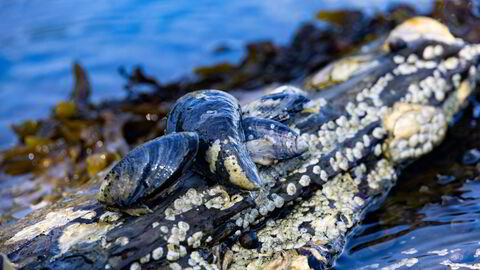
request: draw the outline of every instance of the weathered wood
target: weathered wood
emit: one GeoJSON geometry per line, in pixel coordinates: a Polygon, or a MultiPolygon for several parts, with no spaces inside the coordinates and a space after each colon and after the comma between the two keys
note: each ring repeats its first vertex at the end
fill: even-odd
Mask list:
{"type": "MultiPolygon", "coordinates": [[[[453,115],[462,109],[474,87],[480,47],[448,38],[436,40],[426,37],[407,43],[408,47],[392,52],[376,52],[367,62],[373,64],[361,72],[352,73],[342,82],[317,94],[310,94],[315,100],[304,104],[302,110],[289,111],[289,118],[284,120],[292,128],[298,130],[309,145],[309,151],[299,157],[260,169],[261,176],[268,184],[264,189],[254,192],[239,191],[233,188],[213,185],[211,181],[193,173],[186,174],[172,188],[146,203],[154,212],[137,218],[109,211],[94,199],[94,190],[33,214],[36,218],[31,217],[0,230],[0,252],[6,253],[11,260],[26,269],[156,269],[169,266],[174,269],[183,267],[212,268],[231,265],[234,269],[294,264],[300,267],[326,266],[331,264],[344,245],[346,237],[367,210],[383,197],[394,184],[398,173],[403,166],[428,152],[443,139],[448,124],[452,124],[453,115]],[[244,249],[237,241],[242,233],[256,231],[259,246],[255,249],[244,249]],[[29,220],[42,220],[30,225],[29,220]]],[[[253,108],[266,105],[257,103],[249,106],[253,108]]]]}

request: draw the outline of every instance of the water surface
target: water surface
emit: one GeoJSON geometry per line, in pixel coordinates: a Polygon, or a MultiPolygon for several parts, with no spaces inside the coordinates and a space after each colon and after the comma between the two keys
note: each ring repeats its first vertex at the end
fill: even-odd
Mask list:
{"type": "Polygon", "coordinates": [[[189,74],[193,67],[227,60],[233,62],[238,61],[243,54],[245,43],[257,40],[271,40],[280,44],[286,44],[302,22],[311,21],[317,11],[328,9],[359,9],[369,14],[386,10],[391,4],[408,2],[424,13],[431,8],[431,0],[386,1],[324,0],[318,1],[276,0],[256,1],[252,0],[232,1],[214,1],[210,0],[192,1],[88,0],[49,1],[31,0],[17,0],[0,2],[0,101],[0,149],[10,146],[16,142],[8,125],[27,119],[46,117],[55,103],[68,97],[72,83],[71,64],[75,59],[79,60],[89,72],[93,89],[93,101],[125,97],[123,89],[124,80],[119,76],[117,70],[119,66],[131,67],[140,63],[147,72],[164,82],[189,74]],[[218,46],[228,47],[227,52],[213,53],[218,46]]]}

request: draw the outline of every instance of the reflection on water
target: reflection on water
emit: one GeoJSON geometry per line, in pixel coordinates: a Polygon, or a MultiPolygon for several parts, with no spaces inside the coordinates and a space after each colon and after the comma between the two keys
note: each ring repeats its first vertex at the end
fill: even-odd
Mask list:
{"type": "MultiPolygon", "coordinates": [[[[354,238],[347,244],[346,251],[337,262],[335,269],[381,269],[409,259],[414,261],[416,269],[444,269],[443,262],[447,260],[454,263],[469,263],[480,262],[480,182],[466,182],[458,191],[464,192],[458,196],[444,198],[441,202],[429,204],[419,210],[412,209],[410,214],[417,215],[418,220],[412,223],[406,220],[401,224],[384,226],[381,221],[375,220],[375,212],[371,215],[354,238]]],[[[395,211],[394,206],[390,205],[387,211],[395,211]]]]}
{"type": "Polygon", "coordinates": [[[480,164],[462,165],[460,161],[467,149],[480,147],[480,127],[466,127],[472,123],[464,119],[459,130],[463,130],[461,134],[450,131],[446,141],[439,148],[410,167],[400,177],[396,186],[379,209],[368,214],[347,245],[344,252],[337,261],[335,270],[355,269],[480,269],[480,219],[480,164]],[[468,268],[476,264],[476,268],[468,268]]]}
{"type": "Polygon", "coordinates": [[[413,4],[421,11],[428,11],[431,0],[410,0],[406,1],[378,0],[368,2],[349,0],[335,1],[331,0],[313,1],[278,0],[260,1],[249,0],[241,1],[151,1],[129,0],[109,1],[105,0],[33,1],[16,0],[0,2],[0,101],[0,148],[4,148],[14,143],[14,138],[7,125],[27,119],[45,117],[56,100],[67,98],[71,85],[70,67],[73,60],[78,58],[90,72],[94,101],[124,96],[122,89],[124,81],[116,72],[120,65],[130,66],[141,63],[149,73],[164,81],[187,74],[196,66],[217,62],[221,60],[237,61],[241,57],[245,42],[261,39],[268,39],[285,44],[302,21],[311,20],[315,12],[321,9],[358,8],[370,13],[386,9],[391,3],[408,2],[413,4]],[[218,46],[229,48],[221,53],[213,53],[218,46]]]}

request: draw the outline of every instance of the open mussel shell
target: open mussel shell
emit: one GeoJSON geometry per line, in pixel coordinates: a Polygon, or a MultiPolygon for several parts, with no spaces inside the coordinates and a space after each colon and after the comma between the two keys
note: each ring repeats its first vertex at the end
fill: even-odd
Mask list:
{"type": "Polygon", "coordinates": [[[177,179],[190,164],[195,157],[198,150],[199,139],[196,133],[190,132],[181,132],[163,136],[145,143],[137,147],[128,153],[123,159],[118,162],[106,176],[97,195],[98,200],[108,205],[123,207],[128,207],[142,202],[142,199],[160,191],[177,179]]]}

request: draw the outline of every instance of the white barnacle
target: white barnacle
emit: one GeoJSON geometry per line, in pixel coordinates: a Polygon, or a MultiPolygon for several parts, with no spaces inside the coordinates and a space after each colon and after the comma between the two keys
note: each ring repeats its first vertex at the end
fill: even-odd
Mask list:
{"type": "Polygon", "coordinates": [[[338,170],[338,166],[335,161],[335,160],[332,156],[329,160],[330,165],[334,171],[337,171],[338,170]]]}
{"type": "Polygon", "coordinates": [[[371,142],[369,136],[365,134],[364,136],[363,134],[362,140],[363,138],[363,143],[365,147],[369,147],[371,142]]]}
{"type": "Polygon", "coordinates": [[[235,222],[235,224],[239,227],[241,227],[243,223],[243,221],[242,217],[238,217],[235,222]]]}
{"type": "Polygon", "coordinates": [[[186,247],[182,245],[179,245],[179,251],[180,257],[182,257],[186,255],[187,253],[186,247]]]}
{"type": "Polygon", "coordinates": [[[153,222],[152,224],[152,228],[155,228],[161,224],[158,222],[153,222]]]}
{"type": "Polygon", "coordinates": [[[182,199],[184,198],[177,198],[174,202],[173,204],[175,209],[176,210],[180,210],[184,209],[186,205],[184,200],[182,199]]]}
{"type": "Polygon", "coordinates": [[[321,166],[315,165],[312,170],[314,174],[320,174],[321,168],[319,167],[321,166]]]}
{"type": "Polygon", "coordinates": [[[311,180],[309,176],[307,175],[302,175],[302,176],[299,181],[300,185],[303,185],[301,186],[307,187],[310,183],[311,180]]]}
{"type": "Polygon", "coordinates": [[[419,135],[415,134],[414,134],[409,138],[408,143],[410,147],[415,147],[418,143],[419,139],[418,141],[419,135]]]}
{"type": "Polygon", "coordinates": [[[146,256],[141,257],[139,261],[140,261],[141,264],[145,264],[149,262],[150,260],[151,254],[149,253],[145,255],[146,256]]]}
{"type": "Polygon", "coordinates": [[[373,130],[372,134],[375,138],[380,139],[382,139],[384,135],[384,130],[382,128],[378,127],[377,127],[373,130]]]}
{"type": "Polygon", "coordinates": [[[343,115],[341,116],[337,119],[335,120],[336,124],[340,127],[344,127],[345,126],[347,122],[347,118],[343,115]]]}
{"type": "Polygon", "coordinates": [[[135,262],[131,264],[129,269],[132,270],[139,270],[141,269],[141,265],[137,262],[135,262]]]}
{"type": "Polygon", "coordinates": [[[270,200],[267,200],[266,205],[265,205],[268,212],[270,212],[274,211],[276,207],[274,202],[270,200]]]}
{"type": "Polygon", "coordinates": [[[128,244],[129,243],[129,239],[127,237],[124,236],[117,238],[115,241],[116,244],[121,244],[119,245],[124,246],[128,244]]]}
{"type": "Polygon", "coordinates": [[[251,213],[246,213],[244,217],[245,222],[244,223],[244,224],[247,223],[249,224],[254,222],[256,218],[257,217],[252,216],[251,213]]]}
{"type": "Polygon", "coordinates": [[[407,141],[403,139],[400,139],[396,141],[397,143],[397,147],[400,151],[401,150],[407,149],[408,143],[407,141]]]}
{"type": "Polygon", "coordinates": [[[177,263],[171,263],[170,265],[169,263],[169,268],[172,270],[182,270],[182,267],[177,263]]]}
{"type": "Polygon", "coordinates": [[[257,209],[255,208],[253,208],[250,212],[250,216],[252,220],[252,222],[258,217],[259,213],[257,209]]]}
{"type": "Polygon", "coordinates": [[[180,221],[178,224],[178,228],[182,231],[186,233],[186,231],[187,233],[190,227],[189,224],[183,221],[180,221]]]}
{"type": "Polygon", "coordinates": [[[363,157],[362,152],[362,150],[358,148],[354,148],[352,151],[355,158],[357,159],[361,159],[363,157]]]}
{"type": "Polygon", "coordinates": [[[437,56],[439,56],[444,53],[442,52],[444,51],[442,45],[439,44],[435,46],[434,49],[434,54],[437,56]]]}
{"type": "Polygon", "coordinates": [[[356,142],[355,147],[355,149],[363,150],[365,146],[364,145],[362,142],[356,142]]]}
{"type": "Polygon", "coordinates": [[[173,227],[175,228],[172,228],[172,234],[168,237],[167,242],[170,244],[179,244],[181,240],[179,239],[180,237],[179,233],[177,228],[173,227]]]}
{"type": "Polygon", "coordinates": [[[296,192],[297,191],[296,187],[294,183],[289,183],[287,186],[286,190],[288,195],[293,196],[296,192]]]}
{"type": "Polygon", "coordinates": [[[259,210],[258,210],[260,214],[260,215],[265,216],[268,214],[268,211],[266,207],[264,206],[260,206],[259,210]]]}
{"type": "Polygon", "coordinates": [[[354,203],[360,206],[363,206],[364,204],[364,200],[361,198],[357,196],[356,195],[353,199],[354,203]]]}
{"type": "Polygon", "coordinates": [[[423,52],[423,58],[429,60],[427,59],[431,59],[435,57],[434,51],[434,47],[432,46],[426,46],[423,52]]]}
{"type": "Polygon", "coordinates": [[[279,208],[283,207],[284,203],[284,199],[280,196],[274,193],[271,196],[275,205],[275,207],[279,208]]]}
{"type": "Polygon", "coordinates": [[[354,114],[355,109],[355,105],[351,102],[348,102],[346,106],[346,110],[350,115],[354,114]]]}
{"type": "Polygon", "coordinates": [[[198,251],[194,251],[190,254],[190,258],[192,262],[190,265],[194,266],[195,265],[202,260],[202,259],[199,252],[198,251]]]}
{"type": "Polygon", "coordinates": [[[214,239],[210,236],[208,236],[206,240],[204,241],[208,243],[212,241],[214,239]]]}
{"type": "Polygon", "coordinates": [[[166,208],[164,212],[165,215],[165,219],[173,221],[175,220],[175,211],[171,208],[166,208]]]}
{"type": "Polygon", "coordinates": [[[447,70],[451,70],[456,69],[459,63],[459,62],[458,58],[454,57],[449,57],[448,59],[444,61],[444,65],[447,70]]]}
{"type": "Polygon", "coordinates": [[[320,174],[320,178],[324,181],[327,181],[328,179],[328,175],[326,171],[325,170],[321,170],[320,174]]]}
{"type": "Polygon", "coordinates": [[[418,60],[418,56],[414,54],[410,54],[407,59],[408,64],[409,63],[413,63],[412,64],[416,62],[418,60]]]}
{"type": "Polygon", "coordinates": [[[403,63],[405,60],[405,58],[401,55],[395,55],[393,58],[394,63],[399,64],[403,63]]]}
{"type": "Polygon", "coordinates": [[[348,164],[348,160],[344,158],[343,159],[342,158],[338,164],[338,167],[344,171],[347,171],[349,169],[348,164]]]}
{"type": "Polygon", "coordinates": [[[201,231],[199,231],[191,235],[187,240],[188,245],[193,247],[194,248],[198,248],[201,244],[201,239],[203,236],[203,232],[201,231]]]}
{"type": "Polygon", "coordinates": [[[159,260],[163,255],[163,249],[162,247],[159,247],[155,248],[152,252],[152,256],[153,260],[159,260]]]}
{"type": "Polygon", "coordinates": [[[202,195],[197,192],[194,188],[190,188],[186,193],[184,197],[189,198],[189,201],[194,205],[200,206],[203,202],[203,200],[202,195]]]}
{"type": "Polygon", "coordinates": [[[303,167],[297,170],[299,171],[297,172],[302,173],[306,173],[307,170],[306,167],[303,167]]]}
{"type": "Polygon", "coordinates": [[[433,69],[437,67],[437,62],[433,61],[426,61],[424,64],[424,68],[429,69],[433,69]]]}
{"type": "Polygon", "coordinates": [[[441,90],[436,90],[435,92],[434,90],[435,99],[438,101],[443,101],[445,98],[445,93],[441,90]]]}
{"type": "Polygon", "coordinates": [[[349,162],[353,162],[354,160],[354,158],[353,153],[351,148],[346,148],[346,150],[345,155],[347,159],[349,162]]]}
{"type": "Polygon", "coordinates": [[[167,226],[161,226],[160,229],[161,232],[165,234],[166,234],[170,231],[169,230],[167,226]]]}
{"type": "Polygon", "coordinates": [[[461,79],[461,75],[458,73],[457,73],[453,75],[452,78],[453,83],[457,86],[455,87],[458,87],[460,83],[461,79]]]}
{"type": "Polygon", "coordinates": [[[335,154],[335,159],[336,157],[337,162],[343,159],[344,158],[341,151],[337,151],[335,154]]]}
{"type": "Polygon", "coordinates": [[[374,149],[374,153],[376,156],[380,156],[382,153],[382,146],[379,144],[377,144],[374,149]]]}

